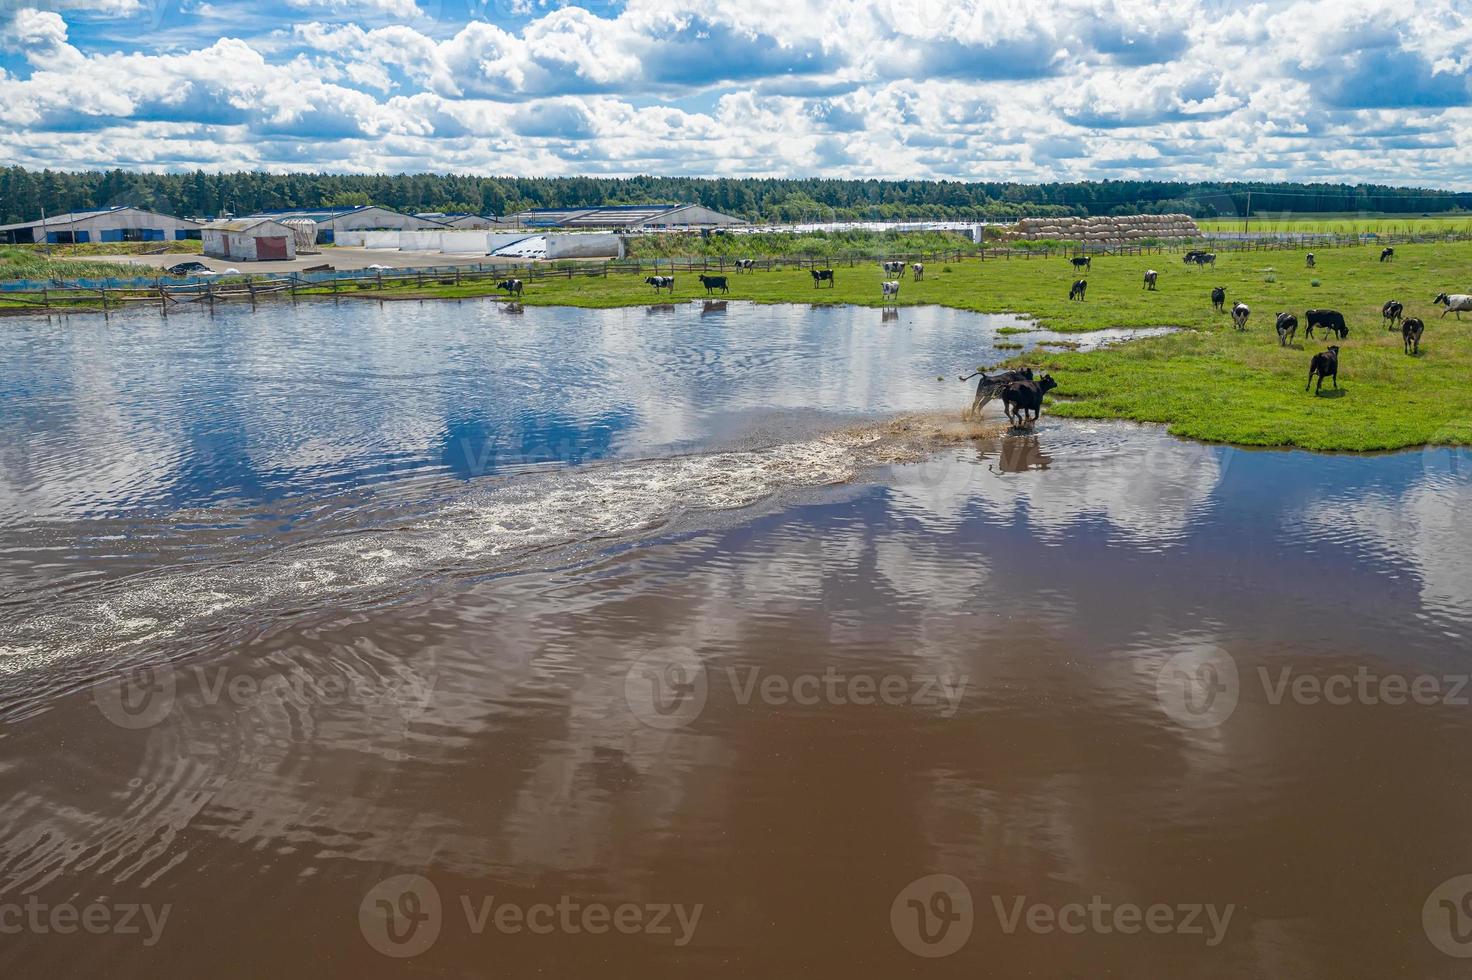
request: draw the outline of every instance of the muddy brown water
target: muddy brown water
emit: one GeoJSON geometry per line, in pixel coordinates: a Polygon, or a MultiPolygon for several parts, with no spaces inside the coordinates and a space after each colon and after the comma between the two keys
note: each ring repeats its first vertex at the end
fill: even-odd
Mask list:
{"type": "Polygon", "coordinates": [[[460,336],[433,318],[352,323],[361,359],[340,368],[401,392],[396,415],[349,387],[300,394],[245,368],[266,355],[307,377],[287,327],[245,317],[181,326],[172,350],[232,343],[228,383],[195,367],[151,376],[160,390],[135,401],[102,354],[150,328],[31,336],[26,345],[64,344],[64,370],[5,373],[31,409],[4,424],[32,442],[6,473],[0,740],[0,970],[7,976],[906,976],[1457,977],[1472,952],[1472,847],[1462,746],[1469,736],[1472,465],[1446,449],[1368,457],[1242,451],[1177,441],[1155,428],[1042,420],[1030,433],[953,422],[960,385],[932,396],[926,384],[977,323],[938,318],[899,338],[874,310],[766,334],[734,303],[723,326],[682,307],[668,329],[631,314],[525,312],[520,358],[536,329],[606,350],[646,344],[625,378],[566,400],[564,416],[624,421],[559,443],[588,449],[575,459],[532,458],[563,435],[518,442],[483,473],[463,474],[432,447],[521,415],[506,394],[469,430],[476,350],[410,370],[388,358],[396,330],[460,336]],[[709,389],[687,399],[668,383],[721,343],[709,389]],[[869,382],[846,397],[821,381],[831,359],[869,382]],[[212,448],[236,423],[259,426],[244,457],[212,448]],[[789,408],[752,411],[775,375],[789,381],[789,408]],[[828,353],[804,332],[842,330],[854,343],[828,353]],[[443,371],[473,379],[445,393],[443,371]]]}

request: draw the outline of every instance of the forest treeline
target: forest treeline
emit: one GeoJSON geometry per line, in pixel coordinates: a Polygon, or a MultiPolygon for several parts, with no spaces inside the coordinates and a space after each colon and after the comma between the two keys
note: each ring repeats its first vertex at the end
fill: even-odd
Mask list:
{"type": "Polygon", "coordinates": [[[1472,193],[1369,185],[1269,183],[1200,183],[1121,180],[1039,184],[953,181],[659,177],[484,177],[444,174],[352,175],[317,173],[238,173],[33,170],[14,166],[0,168],[0,223],[27,221],[49,214],[130,204],[184,217],[211,217],[275,209],[375,203],[403,211],[450,211],[504,216],[531,207],[572,207],[611,204],[696,203],[750,220],[777,222],[924,219],[992,219],[1031,216],[1185,212],[1197,217],[1241,216],[1250,205],[1252,214],[1375,212],[1397,214],[1441,213],[1472,209],[1472,193]]]}

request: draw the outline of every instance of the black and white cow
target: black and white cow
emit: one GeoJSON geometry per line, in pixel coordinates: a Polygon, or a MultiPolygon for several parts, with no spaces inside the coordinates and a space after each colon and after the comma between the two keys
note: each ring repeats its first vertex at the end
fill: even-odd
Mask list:
{"type": "Polygon", "coordinates": [[[1091,270],[1091,256],[1078,256],[1071,259],[1071,264],[1076,269],[1087,269],[1091,270]]]}
{"type": "Polygon", "coordinates": [[[1286,346],[1295,338],[1298,327],[1298,319],[1292,312],[1282,312],[1276,318],[1276,330],[1280,340],[1280,346],[1286,346]]]}
{"type": "Polygon", "coordinates": [[[667,290],[673,292],[675,281],[673,276],[652,276],[645,279],[645,283],[654,287],[656,293],[662,290],[667,290]]]}
{"type": "Polygon", "coordinates": [[[1143,283],[1143,288],[1154,291],[1157,285],[1158,271],[1149,268],[1144,274],[1143,283]]]}
{"type": "Polygon", "coordinates": [[[1418,317],[1408,317],[1402,322],[1401,329],[1405,353],[1409,355],[1419,355],[1419,343],[1424,331],[1424,324],[1418,317]]]}
{"type": "Polygon", "coordinates": [[[1248,305],[1239,301],[1234,306],[1231,314],[1233,323],[1237,330],[1242,331],[1246,329],[1246,325],[1250,314],[1250,309],[1248,305]]]}
{"type": "Polygon", "coordinates": [[[1386,247],[1381,252],[1379,261],[1383,263],[1394,259],[1395,252],[1393,247],[1386,247]]]}
{"type": "Polygon", "coordinates": [[[1081,279],[1075,281],[1072,285],[1069,294],[1069,301],[1077,300],[1081,302],[1085,301],[1085,296],[1088,284],[1086,280],[1081,279]]]}
{"type": "Polygon", "coordinates": [[[1396,326],[1401,319],[1403,314],[1403,304],[1396,300],[1392,299],[1384,304],[1382,308],[1382,316],[1386,322],[1387,330],[1394,330],[1396,326]]]}
{"type": "Polygon", "coordinates": [[[881,282],[883,300],[897,299],[900,285],[899,281],[895,280],[881,282]]]}
{"type": "Polygon", "coordinates": [[[810,270],[816,288],[823,282],[827,281],[832,289],[835,286],[836,282],[834,271],[830,269],[819,270],[815,269],[810,270]]]}
{"type": "Polygon", "coordinates": [[[520,279],[513,278],[496,283],[496,289],[505,291],[508,295],[515,295],[519,296],[523,294],[524,285],[520,279]]]}
{"type": "Polygon", "coordinates": [[[924,265],[921,263],[913,263],[911,267],[913,280],[917,282],[923,280],[924,270],[924,265]]]}
{"type": "Polygon", "coordinates": [[[1472,295],[1439,293],[1433,301],[1434,304],[1444,305],[1448,308],[1441,314],[1442,319],[1448,313],[1455,312],[1458,320],[1461,312],[1472,312],[1472,295]]]}

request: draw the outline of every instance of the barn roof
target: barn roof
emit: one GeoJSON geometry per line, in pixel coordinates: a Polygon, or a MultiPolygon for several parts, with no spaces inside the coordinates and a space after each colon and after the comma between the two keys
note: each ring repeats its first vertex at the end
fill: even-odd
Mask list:
{"type": "Polygon", "coordinates": [[[190,219],[179,218],[130,205],[124,205],[105,208],[77,211],[48,216],[44,219],[0,225],[0,231],[5,231],[23,228],[44,226],[48,229],[63,226],[107,214],[125,211],[137,211],[147,214],[152,214],[172,220],[200,224],[190,219]]]}

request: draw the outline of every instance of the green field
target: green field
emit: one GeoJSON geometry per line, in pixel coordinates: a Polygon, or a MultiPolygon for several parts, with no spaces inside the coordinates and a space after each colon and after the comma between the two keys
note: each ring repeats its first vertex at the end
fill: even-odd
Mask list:
{"type": "MultiPolygon", "coordinates": [[[[1157,422],[1186,437],[1261,446],[1297,446],[1321,450],[1375,450],[1472,441],[1472,316],[1441,318],[1431,299],[1439,292],[1472,292],[1472,242],[1397,246],[1397,261],[1380,264],[1377,246],[1319,249],[1317,269],[1306,269],[1302,250],[1221,252],[1215,269],[1186,268],[1177,254],[1094,258],[1086,302],[1069,302],[1067,292],[1077,274],[1064,258],[963,259],[928,265],[924,282],[903,281],[898,305],[935,304],[984,312],[1023,314],[1056,331],[1083,331],[1109,327],[1180,327],[1182,332],[1088,353],[1047,351],[1021,355],[1014,362],[1053,370],[1060,384],[1049,410],[1058,415],[1157,422]],[[1341,351],[1341,394],[1318,397],[1303,392],[1309,356],[1327,343],[1302,338],[1288,349],[1279,348],[1272,322],[1279,311],[1303,312],[1312,307],[1341,310],[1352,330],[1341,351]],[[1420,357],[1404,356],[1399,335],[1385,331],[1379,308],[1394,297],[1427,323],[1420,357]],[[1247,332],[1238,333],[1209,303],[1210,288],[1225,286],[1229,304],[1241,299],[1253,309],[1247,332]],[[1143,272],[1152,267],[1160,271],[1158,292],[1142,289],[1143,272]]],[[[836,303],[882,307],[878,263],[836,264],[837,286],[816,288],[806,269],[728,275],[730,293],[716,298],[772,303],[836,303]]],[[[529,280],[523,300],[527,305],[626,306],[705,299],[696,273],[677,272],[675,294],[656,293],[636,274],[529,280]]],[[[460,285],[429,283],[345,290],[340,295],[371,300],[501,297],[484,281],[460,285]]],[[[956,364],[958,374],[976,365],[956,364]]]]}
{"type": "Polygon", "coordinates": [[[1325,213],[1299,216],[1266,214],[1255,214],[1246,223],[1240,218],[1198,219],[1197,224],[1204,231],[1248,232],[1282,234],[1341,234],[1412,235],[1454,233],[1472,234],[1472,213],[1423,217],[1418,215],[1346,214],[1325,213]]]}
{"type": "MultiPolygon", "coordinates": [[[[1396,262],[1381,264],[1374,246],[1320,250],[1317,269],[1307,270],[1302,251],[1222,253],[1214,270],[1187,269],[1174,254],[1095,259],[1086,302],[1068,302],[1067,291],[1076,274],[1064,259],[965,260],[928,268],[924,282],[903,282],[899,304],[937,304],[986,312],[1012,312],[1035,316],[1041,326],[1068,332],[1113,327],[1177,326],[1184,332],[1089,353],[1051,352],[1018,357],[1017,361],[1053,370],[1060,382],[1051,410],[1058,415],[1163,422],[1176,434],[1213,441],[1332,450],[1392,449],[1431,443],[1472,444],[1472,315],[1442,319],[1431,301],[1437,292],[1472,292],[1472,243],[1398,245],[1396,262]],[[1341,353],[1341,396],[1304,394],[1309,356],[1327,343],[1302,338],[1288,349],[1279,348],[1272,324],[1279,311],[1303,312],[1310,307],[1339,309],[1352,329],[1341,353]],[[1379,308],[1394,297],[1427,323],[1420,357],[1404,356],[1399,335],[1385,331],[1379,308]],[[1244,301],[1254,309],[1247,332],[1239,333],[1210,306],[1209,291],[1214,284],[1227,288],[1228,302],[1244,301]],[[1143,271],[1151,266],[1160,272],[1158,292],[1142,289],[1143,271]]],[[[881,269],[873,264],[838,268],[836,287],[815,289],[807,270],[730,274],[730,299],[881,306],[881,269]]],[[[548,280],[528,283],[525,304],[600,307],[702,299],[706,296],[694,273],[677,273],[674,297],[658,296],[635,275],[548,280]]],[[[384,295],[483,296],[483,285],[402,290],[384,295]]]]}

